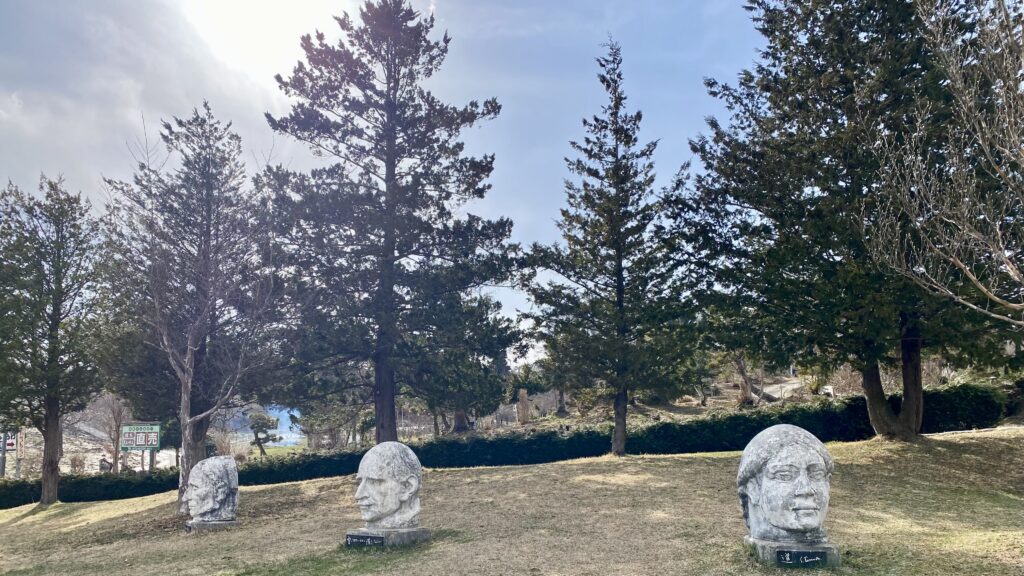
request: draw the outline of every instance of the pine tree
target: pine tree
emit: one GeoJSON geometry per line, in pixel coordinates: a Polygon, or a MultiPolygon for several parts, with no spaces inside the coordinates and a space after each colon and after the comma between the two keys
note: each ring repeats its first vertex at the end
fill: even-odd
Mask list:
{"type": "Polygon", "coordinates": [[[564,362],[568,357],[574,372],[604,387],[614,396],[614,428],[611,452],[621,456],[625,450],[628,394],[659,380],[658,374],[666,359],[659,357],[659,339],[653,336],[668,324],[677,298],[672,291],[675,267],[657,233],[665,225],[663,217],[679,188],[673,186],[659,196],[653,189],[655,178],[652,158],[657,142],[638,145],[638,132],[642,116],[640,112],[628,113],[623,85],[621,47],[615,42],[607,43],[608,54],[597,59],[600,70],[598,79],[609,97],[600,114],[582,121],[587,134],[582,143],[570,142],[579,157],[565,160],[569,171],[580,180],[566,182],[567,205],[558,222],[565,246],[534,247],[540,265],[560,276],[560,280],[531,286],[531,295],[540,310],[534,317],[549,338],[558,338],[564,362]]]}
{"type": "Polygon", "coordinates": [[[872,132],[882,128],[895,135],[906,129],[914,108],[927,102],[942,111],[948,100],[933,54],[924,46],[921,23],[911,1],[860,0],[838,3],[815,0],[752,0],[747,5],[767,44],[755,69],[741,73],[736,87],[708,80],[709,93],[723,101],[732,115],[728,126],[709,119],[709,134],[690,143],[707,171],[696,179],[695,193],[688,199],[679,234],[706,267],[702,292],[717,311],[735,316],[727,325],[743,327],[730,336],[744,340],[748,349],[782,366],[794,359],[801,365],[829,370],[848,362],[861,372],[872,424],[879,435],[909,439],[919,432],[923,415],[921,369],[922,347],[949,353],[951,348],[970,349],[976,361],[994,360],[991,344],[1000,338],[985,321],[960,313],[895,275],[881,270],[871,261],[864,224],[875,217],[878,161],[868,143],[872,132]],[[892,409],[881,386],[880,365],[900,364],[903,376],[903,404],[899,414],[892,409]]]}
{"type": "Polygon", "coordinates": [[[274,417],[267,413],[262,411],[256,411],[248,414],[249,423],[249,427],[255,438],[251,441],[251,445],[257,447],[260,453],[261,458],[266,457],[267,453],[264,446],[270,443],[281,441],[281,437],[273,433],[278,427],[279,419],[274,417]]]}
{"type": "Polygon", "coordinates": [[[40,503],[51,504],[58,500],[59,461],[63,453],[62,416],[82,409],[100,390],[90,336],[95,326],[94,304],[101,289],[98,270],[102,252],[101,222],[90,214],[91,206],[79,196],[65,191],[63,181],[43,178],[40,183],[41,199],[28,195],[12,185],[0,192],[0,382],[0,421],[37,427],[43,437],[42,489],[40,503]]]}
{"type": "Polygon", "coordinates": [[[306,62],[299,62],[288,79],[277,76],[282,91],[297,101],[288,116],[267,118],[273,128],[310,145],[315,154],[333,161],[333,165],[301,175],[274,168],[266,173],[263,181],[277,192],[276,206],[286,223],[280,230],[281,248],[298,271],[292,278],[296,314],[305,337],[299,352],[314,369],[349,362],[372,362],[377,441],[397,440],[395,372],[412,359],[403,357],[404,344],[418,329],[411,311],[426,307],[428,294],[461,294],[470,289],[503,279],[512,263],[506,243],[512,224],[508,219],[489,221],[464,212],[466,201],[482,198],[491,186],[485,182],[492,169],[494,156],[468,157],[459,138],[460,130],[497,115],[501,107],[492,99],[459,107],[442,103],[423,86],[438,70],[446,57],[450,37],[432,40],[433,16],[422,17],[403,0],[367,1],[360,11],[361,26],[346,15],[336,19],[343,37],[332,45],[322,32],[301,38],[306,62]]]}

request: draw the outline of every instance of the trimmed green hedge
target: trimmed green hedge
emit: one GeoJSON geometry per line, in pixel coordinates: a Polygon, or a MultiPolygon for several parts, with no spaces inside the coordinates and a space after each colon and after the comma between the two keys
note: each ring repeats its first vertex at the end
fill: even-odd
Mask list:
{"type": "MultiPolygon", "coordinates": [[[[750,411],[716,414],[682,423],[660,423],[633,434],[627,440],[627,451],[634,454],[666,454],[742,450],[752,437],[765,428],[780,423],[789,423],[805,428],[823,441],[853,441],[866,439],[875,435],[869,423],[864,397],[853,397],[836,401],[820,400],[811,403],[767,407],[750,411]]],[[[610,445],[610,433],[586,429],[566,436],[552,431],[494,437],[444,437],[414,447],[424,467],[435,468],[537,464],[606,454],[610,445]]],[[[989,386],[964,384],[923,393],[925,406],[922,433],[992,427],[1004,414],[1008,399],[1004,392],[989,386]]],[[[356,472],[363,452],[340,452],[326,455],[306,454],[264,459],[245,464],[238,470],[241,485],[269,484],[351,474],[356,472]]],[[[62,476],[60,490],[61,501],[74,502],[119,499],[159,493],[177,488],[177,469],[158,471],[151,476],[117,475],[62,476]]],[[[0,480],[0,509],[37,502],[40,494],[40,481],[0,480]]],[[[889,398],[895,409],[899,407],[901,398],[897,395],[889,398]]]]}
{"type": "Polygon", "coordinates": [[[273,458],[268,458],[243,464],[239,470],[239,483],[243,485],[255,485],[297,481],[351,474],[356,471],[363,452],[337,452],[330,454],[299,454],[273,458]]]}
{"type": "MultiPolygon", "coordinates": [[[[937,390],[925,390],[922,432],[931,433],[992,427],[1006,414],[1010,398],[1003,390],[990,386],[964,384],[937,390]]],[[[898,396],[889,400],[895,402],[898,396]]]]}
{"type": "MultiPolygon", "coordinates": [[[[136,474],[125,474],[61,475],[59,487],[59,495],[62,502],[84,502],[130,498],[154,494],[176,489],[178,484],[178,472],[176,468],[155,471],[152,475],[136,474]]],[[[0,479],[0,509],[38,502],[41,494],[41,480],[22,480],[0,479]]]]}

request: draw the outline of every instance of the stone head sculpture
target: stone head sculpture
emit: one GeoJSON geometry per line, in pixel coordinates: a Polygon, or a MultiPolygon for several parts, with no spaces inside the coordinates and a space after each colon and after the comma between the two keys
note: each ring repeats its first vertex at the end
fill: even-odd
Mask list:
{"type": "Polygon", "coordinates": [[[184,497],[193,520],[203,522],[231,521],[236,518],[238,491],[238,475],[236,462],[231,456],[219,456],[201,460],[192,468],[184,497]]]}
{"type": "Polygon", "coordinates": [[[770,427],[757,434],[748,444],[742,453],[737,481],[737,487],[745,521],[751,538],[779,542],[828,542],[823,525],[828,510],[830,481],[834,468],[833,460],[825,447],[814,435],[799,427],[783,424],[770,427]]]}
{"type": "Polygon", "coordinates": [[[420,509],[419,490],[421,483],[421,463],[409,447],[399,442],[383,442],[370,449],[362,458],[357,475],[359,483],[356,495],[357,504],[368,529],[414,528],[418,526],[418,516],[420,509]]]}

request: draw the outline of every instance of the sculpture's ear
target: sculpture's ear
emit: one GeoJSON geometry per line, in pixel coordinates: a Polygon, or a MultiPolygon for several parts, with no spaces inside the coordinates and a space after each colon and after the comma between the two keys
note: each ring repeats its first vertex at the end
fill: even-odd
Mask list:
{"type": "Polygon", "coordinates": [[[745,491],[748,504],[751,502],[759,504],[761,500],[761,485],[759,476],[754,476],[745,484],[745,491]]]}
{"type": "Polygon", "coordinates": [[[420,484],[420,480],[417,476],[410,474],[401,482],[402,488],[399,500],[405,502],[418,492],[420,484]]]}

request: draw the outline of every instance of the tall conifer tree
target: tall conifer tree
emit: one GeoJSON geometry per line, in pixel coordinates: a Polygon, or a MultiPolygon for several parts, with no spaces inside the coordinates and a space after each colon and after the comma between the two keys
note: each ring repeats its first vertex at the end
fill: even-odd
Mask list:
{"type": "Polygon", "coordinates": [[[96,326],[95,304],[100,290],[101,222],[90,214],[91,206],[78,195],[67,193],[61,180],[44,179],[40,183],[42,199],[26,194],[12,184],[0,192],[0,383],[0,421],[36,427],[43,436],[41,504],[52,504],[58,500],[59,462],[63,454],[62,416],[83,408],[100,390],[90,337],[96,326]]]}
{"type": "Polygon", "coordinates": [[[953,309],[907,281],[874,265],[865,236],[865,223],[877,217],[878,160],[868,143],[873,131],[883,129],[896,137],[905,132],[916,108],[927,102],[938,111],[946,110],[948,99],[934,55],[924,46],[921,23],[910,0],[855,0],[839,3],[816,0],[751,0],[747,6],[767,44],[755,69],[742,72],[735,87],[708,79],[709,93],[722,100],[732,115],[727,126],[709,119],[709,134],[690,143],[707,171],[698,177],[680,232],[706,265],[705,294],[736,318],[727,325],[744,327],[731,336],[782,365],[792,360],[829,371],[847,362],[860,371],[872,425],[879,435],[910,440],[920,431],[923,411],[921,360],[923,348],[948,353],[954,348],[970,350],[975,363],[991,359],[1000,337],[986,322],[953,309]],[[899,412],[892,409],[882,388],[880,365],[901,366],[904,402],[899,412]]]}
{"type": "Polygon", "coordinates": [[[298,351],[313,368],[347,362],[371,362],[374,373],[375,422],[378,442],[398,439],[395,415],[396,369],[407,360],[404,343],[418,328],[412,310],[429,309],[433,300],[447,294],[458,294],[502,278],[512,262],[505,254],[512,223],[506,219],[490,221],[471,214],[459,215],[465,202],[483,197],[490,187],[485,181],[492,170],[493,156],[468,157],[459,138],[460,130],[497,115],[501,107],[492,99],[459,107],[445,104],[423,87],[446,59],[450,37],[431,40],[434,16],[422,17],[403,0],[374,0],[362,6],[359,25],[347,15],[336,18],[343,38],[331,44],[323,32],[301,38],[306,60],[297,64],[289,78],[277,77],[282,90],[296,101],[288,116],[267,118],[273,128],[310,145],[315,154],[335,163],[303,175],[270,169],[263,180],[277,190],[277,206],[287,223],[280,231],[281,245],[298,272],[293,277],[296,314],[301,318],[304,350],[298,351]]]}
{"type": "Polygon", "coordinates": [[[639,145],[638,135],[642,114],[627,112],[623,83],[621,47],[609,41],[607,55],[596,59],[600,69],[598,78],[609,98],[599,114],[582,121],[587,134],[582,141],[569,143],[580,157],[566,160],[567,168],[579,180],[566,182],[567,208],[563,209],[558,223],[565,245],[534,248],[541,266],[561,277],[553,282],[531,286],[531,295],[540,308],[535,316],[548,338],[559,338],[561,362],[573,365],[573,372],[600,386],[605,386],[614,399],[614,428],[611,451],[618,456],[625,452],[628,393],[657,382],[666,362],[655,335],[667,325],[676,301],[672,290],[675,259],[668,258],[657,232],[663,224],[666,207],[678,194],[676,185],[659,195],[653,189],[655,179],[653,157],[657,142],[639,145]]]}

